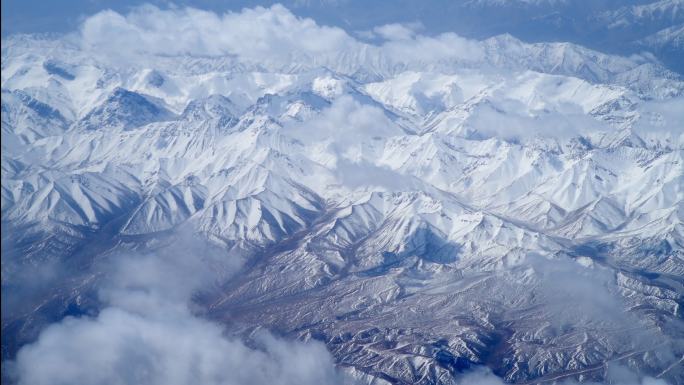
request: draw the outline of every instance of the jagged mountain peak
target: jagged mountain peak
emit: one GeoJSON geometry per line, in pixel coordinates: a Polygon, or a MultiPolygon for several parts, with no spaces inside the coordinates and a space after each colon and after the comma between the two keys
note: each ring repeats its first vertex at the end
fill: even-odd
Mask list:
{"type": "Polygon", "coordinates": [[[173,117],[173,113],[164,107],[161,101],[152,98],[117,86],[100,106],[96,107],[83,117],[79,123],[80,126],[87,130],[112,129],[118,129],[129,130],[154,122],[168,120],[173,117]]]}

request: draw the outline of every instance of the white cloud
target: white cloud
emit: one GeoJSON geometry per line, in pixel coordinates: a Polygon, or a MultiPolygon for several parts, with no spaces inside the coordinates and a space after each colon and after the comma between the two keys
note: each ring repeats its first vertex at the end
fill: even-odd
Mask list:
{"type": "Polygon", "coordinates": [[[387,40],[405,40],[413,38],[416,34],[417,30],[421,29],[421,24],[417,23],[405,24],[394,23],[380,26],[373,29],[374,33],[387,40]]]}
{"type": "MultiPolygon", "coordinates": [[[[402,132],[384,113],[382,109],[371,105],[361,103],[350,96],[344,95],[332,101],[331,106],[323,110],[320,114],[309,120],[302,123],[294,123],[287,127],[287,133],[308,146],[323,146],[327,155],[334,161],[339,158],[344,158],[356,162],[372,159],[380,153],[385,139],[393,135],[397,135],[402,132]]],[[[327,164],[331,167],[335,164],[327,164]]]]}
{"type": "Polygon", "coordinates": [[[641,137],[648,142],[652,142],[661,143],[667,141],[673,148],[680,148],[684,147],[684,112],[684,97],[677,97],[669,100],[655,100],[644,102],[643,105],[645,112],[641,114],[633,129],[641,137]]]}
{"type": "Polygon", "coordinates": [[[391,40],[381,46],[383,52],[390,58],[399,62],[407,62],[432,63],[451,60],[474,61],[481,60],[484,55],[484,51],[479,43],[459,36],[453,33],[445,33],[434,37],[418,35],[410,39],[402,40],[391,40]]]}
{"type": "Polygon", "coordinates": [[[46,329],[37,342],[22,348],[17,356],[15,369],[20,385],[133,384],[166,385],[203,384],[241,385],[246,384],[328,384],[340,383],[331,359],[323,344],[289,342],[264,334],[257,339],[263,349],[251,349],[238,340],[227,339],[218,325],[193,316],[189,313],[142,315],[115,307],[105,309],[95,318],[69,318],[46,329]]]}
{"type": "Polygon", "coordinates": [[[569,112],[563,113],[553,110],[532,111],[523,103],[517,100],[501,98],[495,100],[495,104],[482,104],[468,117],[467,127],[487,136],[495,136],[511,140],[518,140],[538,136],[565,139],[575,136],[593,132],[610,131],[611,127],[605,123],[580,112],[569,112]]]}
{"type": "Polygon", "coordinates": [[[105,51],[112,54],[134,52],[139,54],[216,56],[235,55],[248,60],[269,60],[305,54],[310,55],[330,54],[347,48],[356,43],[344,30],[333,27],[319,26],[313,20],[298,18],[280,4],[267,8],[258,7],[237,13],[230,12],[222,15],[193,8],[161,9],[149,4],[135,9],[125,16],[112,11],[104,11],[87,18],[82,25],[80,34],[84,48],[105,51]]]}
{"type": "Polygon", "coordinates": [[[300,54],[316,55],[333,53],[347,48],[357,43],[346,32],[338,28],[317,25],[312,19],[298,18],[280,4],[268,8],[258,7],[237,13],[229,12],[222,15],[192,8],[162,9],[149,5],[134,9],[125,16],[112,11],[104,11],[87,18],[82,25],[80,37],[85,48],[115,53],[131,52],[150,54],[171,55],[189,54],[201,56],[213,56],[236,55],[248,60],[269,60],[274,57],[282,58],[300,54]]]}
{"type": "Polygon", "coordinates": [[[191,8],[177,8],[163,9],[150,5],[139,7],[124,15],[110,10],[98,13],[85,20],[77,37],[84,49],[105,55],[110,60],[124,63],[139,60],[140,55],[178,55],[189,54],[197,56],[234,56],[241,60],[264,65],[270,64],[287,65],[296,59],[300,62],[307,62],[301,58],[307,58],[319,64],[335,66],[340,56],[361,54],[365,58],[374,56],[401,63],[459,59],[464,60],[479,59],[482,54],[479,44],[451,33],[430,37],[415,34],[421,26],[416,24],[391,24],[376,28],[374,32],[387,40],[383,45],[372,45],[360,42],[339,28],[319,25],[312,19],[297,17],[281,5],[277,4],[268,8],[260,7],[222,14],[191,8]]]}
{"type": "Polygon", "coordinates": [[[108,277],[100,292],[100,297],[109,304],[95,317],[67,318],[46,328],[35,343],[24,346],[18,353],[15,361],[8,363],[10,375],[21,385],[56,385],[79,384],[113,385],[132,384],[167,385],[252,385],[271,384],[298,385],[343,384],[343,379],[336,369],[331,356],[322,343],[289,341],[274,337],[266,332],[257,333],[253,342],[258,346],[252,349],[238,339],[227,337],[220,325],[193,315],[189,306],[193,295],[199,290],[208,288],[216,278],[216,269],[206,257],[198,258],[196,254],[188,253],[192,246],[164,254],[119,256],[106,272],[108,277]]]}
{"type": "Polygon", "coordinates": [[[134,384],[167,385],[203,384],[207,385],[288,384],[312,385],[341,383],[330,356],[323,344],[290,342],[264,334],[256,338],[262,349],[251,349],[238,340],[229,339],[223,335],[221,327],[182,311],[143,315],[115,307],[105,308],[96,318],[69,318],[47,328],[36,343],[24,347],[19,351],[14,369],[20,385],[101,384],[134,384]]]}

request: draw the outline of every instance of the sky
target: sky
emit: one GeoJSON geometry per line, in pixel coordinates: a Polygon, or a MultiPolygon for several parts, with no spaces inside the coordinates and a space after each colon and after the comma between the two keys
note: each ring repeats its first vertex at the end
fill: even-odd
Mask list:
{"type": "Polygon", "coordinates": [[[245,7],[251,7],[257,5],[267,6],[277,3],[277,1],[245,0],[230,0],[226,1],[212,0],[180,0],[171,2],[163,0],[122,0],[116,1],[94,0],[74,0],[56,1],[34,0],[2,0],[2,34],[24,33],[67,32],[76,29],[81,22],[88,16],[103,10],[109,9],[122,13],[126,13],[134,7],[144,4],[151,4],[164,8],[170,5],[179,7],[188,6],[216,12],[237,11],[245,7]]]}
{"type": "Polygon", "coordinates": [[[351,34],[362,36],[364,32],[385,24],[398,23],[415,25],[422,34],[430,36],[452,31],[463,37],[481,39],[507,33],[527,42],[552,41],[567,41],[612,54],[631,55],[645,50],[653,53],[670,69],[684,73],[684,57],[679,37],[655,44],[643,42],[658,32],[670,27],[679,28],[684,24],[684,12],[678,12],[675,0],[664,11],[650,12],[632,12],[632,7],[651,4],[657,0],[400,0],[227,0],[176,0],[172,2],[165,0],[74,0],[56,1],[34,0],[2,0],[2,36],[17,33],[61,33],[75,30],[89,15],[108,9],[124,14],[143,4],[152,4],[163,9],[171,7],[191,7],[221,13],[280,3],[298,16],[312,18],[320,25],[338,26],[351,34]]]}
{"type": "MultiPolygon", "coordinates": [[[[395,0],[390,2],[381,0],[232,0],[225,1],[213,0],[177,0],[172,2],[165,0],[122,0],[118,1],[94,0],[67,0],[58,2],[41,0],[2,0],[2,33],[63,32],[75,29],[84,17],[105,9],[111,9],[120,13],[129,11],[133,7],[146,3],[156,5],[162,8],[170,6],[188,6],[216,12],[237,11],[245,7],[266,6],[281,3],[299,16],[314,18],[319,24],[333,25],[353,30],[368,29],[378,25],[401,22],[417,22],[422,24],[428,33],[438,33],[448,31],[454,31],[463,34],[483,35],[500,33],[511,29],[511,21],[523,14],[528,18],[533,18],[535,12],[547,12],[554,9],[556,2],[549,0],[536,1],[537,5],[531,8],[528,0],[513,0],[505,12],[495,13],[491,8],[501,8],[501,2],[491,0],[475,1],[483,5],[488,17],[486,25],[474,20],[468,22],[464,6],[469,0],[395,0]],[[491,2],[496,7],[488,7],[491,2]]],[[[615,0],[598,0],[590,2],[583,2],[580,13],[597,11],[617,1],[615,0]]],[[[570,17],[579,10],[574,8],[562,9],[570,17]]],[[[639,2],[634,0],[620,0],[620,4],[639,2]]],[[[546,31],[547,35],[552,31],[546,31]]]]}

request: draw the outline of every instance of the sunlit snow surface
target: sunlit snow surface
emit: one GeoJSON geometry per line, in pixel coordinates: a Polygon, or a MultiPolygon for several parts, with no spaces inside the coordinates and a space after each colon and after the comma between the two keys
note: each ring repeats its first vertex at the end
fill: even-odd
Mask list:
{"type": "MultiPolygon", "coordinates": [[[[108,11],[85,19],[81,31],[60,37],[14,35],[2,41],[2,353],[19,383],[69,383],[75,379],[55,364],[31,370],[65,344],[76,361],[88,356],[94,369],[111,361],[145,377],[125,376],[122,383],[224,383],[230,378],[220,360],[232,362],[241,385],[250,371],[268,373],[256,380],[267,384],[284,375],[291,384],[355,381],[362,383],[439,384],[558,381],[684,384],[684,326],[681,306],[684,301],[684,81],[648,56],[614,57],[568,43],[524,43],[506,34],[478,42],[447,33],[429,38],[396,26],[384,28],[381,43],[363,43],[340,29],[298,18],[280,5],[221,15],[197,10],[144,8],[124,16],[108,11]],[[152,368],[117,357],[140,345],[120,345],[100,355],[78,346],[131,337],[121,322],[145,335],[152,368]],[[176,334],[180,345],[209,344],[186,353],[201,363],[173,377],[164,369],[193,358],[163,354],[176,334]],[[331,354],[315,373],[305,364],[288,369],[287,350],[304,363],[325,356],[323,343],[331,354]],[[267,355],[278,369],[229,360],[240,354],[267,355]],[[302,348],[269,335],[255,337],[258,328],[285,338],[320,341],[302,348]],[[116,279],[121,262],[134,278],[116,279]],[[239,337],[257,344],[255,350],[238,342],[239,337]],[[197,369],[203,376],[184,378],[197,369]]],[[[102,370],[86,381],[102,381],[102,370]]]]}

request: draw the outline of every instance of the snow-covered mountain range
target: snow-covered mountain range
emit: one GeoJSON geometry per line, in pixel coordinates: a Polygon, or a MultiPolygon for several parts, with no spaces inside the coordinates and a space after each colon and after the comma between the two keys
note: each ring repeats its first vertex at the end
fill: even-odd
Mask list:
{"type": "MultiPolygon", "coordinates": [[[[67,316],[97,313],[99,298],[93,293],[102,274],[100,262],[123,250],[151,250],[172,244],[179,233],[190,232],[219,249],[224,258],[245,262],[237,277],[218,282],[195,299],[198,312],[245,336],[258,326],[293,338],[323,340],[338,366],[363,382],[378,384],[457,384],[463,371],[483,365],[507,382],[604,381],[610,361],[671,384],[684,384],[684,278],[684,80],[649,57],[613,57],[569,43],[524,43],[506,34],[478,42],[447,34],[432,38],[418,36],[372,45],[295,17],[282,7],[247,12],[272,12],[280,24],[290,20],[332,42],[334,49],[296,45],[284,38],[267,47],[211,48],[196,40],[167,55],[150,49],[162,42],[152,35],[131,58],[118,51],[125,43],[112,36],[112,49],[101,49],[102,41],[64,37],[15,35],[2,41],[2,213],[3,359],[11,359],[48,324],[67,316]]],[[[647,15],[623,11],[621,19],[647,15]]]]}

